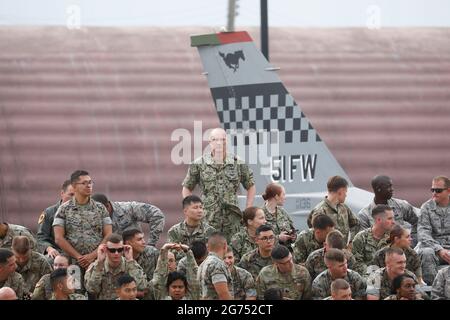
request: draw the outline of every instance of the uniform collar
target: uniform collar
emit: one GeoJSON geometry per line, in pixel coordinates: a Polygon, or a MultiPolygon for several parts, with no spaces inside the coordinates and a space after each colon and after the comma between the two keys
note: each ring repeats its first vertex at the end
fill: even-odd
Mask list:
{"type": "Polygon", "coordinates": [[[125,258],[123,257],[121,257],[121,263],[117,268],[113,269],[110,267],[107,259],[105,259],[104,264],[105,272],[112,272],[110,273],[116,274],[120,272],[125,272],[126,270],[125,258]]]}
{"type": "MultiPolygon", "coordinates": [[[[213,158],[212,157],[211,153],[207,153],[203,155],[203,160],[206,164],[211,165],[216,164],[213,158]]],[[[224,164],[234,164],[236,159],[237,159],[233,154],[227,153],[225,159],[224,164]]]]}
{"type": "Polygon", "coordinates": [[[324,200],[327,205],[336,212],[338,212],[338,208],[340,204],[337,204],[336,206],[329,201],[327,197],[326,195],[324,200]]]}

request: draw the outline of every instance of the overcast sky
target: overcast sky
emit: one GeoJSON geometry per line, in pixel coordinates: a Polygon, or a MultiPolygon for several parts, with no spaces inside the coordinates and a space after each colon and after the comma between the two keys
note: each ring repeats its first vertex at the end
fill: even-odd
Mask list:
{"type": "MultiPolygon", "coordinates": [[[[0,25],[67,25],[67,21],[76,17],[82,26],[205,26],[220,27],[226,25],[228,0],[0,0],[0,25]]],[[[450,0],[269,0],[269,26],[342,27],[363,27],[374,23],[382,27],[429,26],[450,26],[450,0]]],[[[239,6],[236,21],[236,27],[245,26],[259,26],[259,6],[260,0],[237,0],[239,6]]]]}

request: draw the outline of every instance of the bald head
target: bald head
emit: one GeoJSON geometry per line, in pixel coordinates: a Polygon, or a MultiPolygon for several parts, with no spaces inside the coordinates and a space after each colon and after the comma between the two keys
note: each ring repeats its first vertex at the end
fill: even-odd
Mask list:
{"type": "Polygon", "coordinates": [[[216,128],[211,131],[209,138],[209,145],[211,149],[211,152],[215,160],[221,162],[224,158],[225,160],[226,152],[226,144],[227,136],[225,130],[221,128],[216,128]]]}
{"type": "Polygon", "coordinates": [[[18,299],[16,294],[14,290],[9,287],[2,287],[4,288],[0,288],[0,300],[16,300],[18,299]]]}

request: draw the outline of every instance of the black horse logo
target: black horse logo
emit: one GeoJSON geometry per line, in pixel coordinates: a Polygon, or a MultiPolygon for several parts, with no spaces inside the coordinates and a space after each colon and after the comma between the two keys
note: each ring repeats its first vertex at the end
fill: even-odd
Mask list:
{"type": "Polygon", "coordinates": [[[235,72],[239,67],[239,59],[241,59],[244,61],[245,61],[245,57],[242,50],[238,50],[240,51],[236,51],[233,53],[229,53],[225,55],[224,53],[220,52],[219,53],[219,54],[223,59],[226,65],[235,72]]]}

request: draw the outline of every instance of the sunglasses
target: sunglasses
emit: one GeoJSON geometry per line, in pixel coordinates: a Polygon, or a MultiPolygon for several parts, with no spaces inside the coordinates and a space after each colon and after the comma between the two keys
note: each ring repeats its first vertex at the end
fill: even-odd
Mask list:
{"type": "Polygon", "coordinates": [[[107,250],[111,253],[117,253],[115,252],[119,253],[122,253],[124,249],[123,247],[121,248],[111,248],[107,247],[107,250]]]}
{"type": "Polygon", "coordinates": [[[442,193],[444,191],[448,189],[445,188],[432,188],[430,189],[432,193],[442,193]]]}

